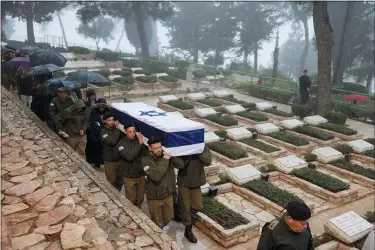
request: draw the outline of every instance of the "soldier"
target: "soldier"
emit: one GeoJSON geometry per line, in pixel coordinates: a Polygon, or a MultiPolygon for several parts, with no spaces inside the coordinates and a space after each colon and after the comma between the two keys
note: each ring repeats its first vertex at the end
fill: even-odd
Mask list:
{"type": "Polygon", "coordinates": [[[177,157],[173,157],[162,149],[161,141],[155,137],[151,137],[148,141],[149,154],[142,159],[141,163],[147,177],[147,201],[152,221],[161,228],[167,225],[174,216],[173,207],[173,192],[175,188],[175,177],[174,168],[183,168],[183,161],[177,157]]]}
{"type": "Polygon", "coordinates": [[[291,249],[298,250],[313,250],[314,248],[311,232],[309,227],[308,220],[311,216],[310,208],[306,204],[298,202],[290,202],[286,207],[287,212],[283,215],[279,221],[275,220],[269,223],[266,223],[262,229],[262,231],[257,250],[287,250],[291,249]]]}
{"type": "Polygon", "coordinates": [[[184,235],[190,242],[194,243],[198,242],[192,231],[192,217],[195,218],[198,211],[202,209],[202,195],[200,187],[206,183],[204,167],[211,165],[212,161],[211,153],[209,149],[205,147],[203,152],[200,154],[180,157],[184,160],[184,167],[178,171],[177,183],[178,187],[179,201],[181,205],[182,214],[183,218],[183,225],[185,225],[185,231],[184,235]]]}
{"type": "Polygon", "coordinates": [[[140,132],[136,133],[136,129],[134,124],[129,124],[125,126],[125,138],[119,142],[118,147],[120,158],[120,166],[122,173],[125,190],[126,198],[129,200],[140,209],[144,199],[145,189],[145,174],[143,169],[141,165],[141,160],[147,151],[146,147],[143,144],[143,136],[140,132]]]}
{"type": "Polygon", "coordinates": [[[120,170],[119,153],[116,147],[118,143],[122,138],[123,134],[118,128],[119,124],[108,111],[103,117],[104,127],[101,132],[101,136],[100,136],[103,146],[103,153],[105,173],[107,180],[117,189],[121,192],[122,185],[122,181],[120,181],[121,174],[120,170]]]}
{"type": "Polygon", "coordinates": [[[52,129],[56,132],[61,136],[62,136],[62,132],[63,124],[61,119],[60,118],[60,113],[67,108],[68,108],[74,104],[73,100],[67,96],[69,91],[64,87],[60,87],[58,90],[58,96],[51,101],[49,108],[49,117],[52,122],[52,123],[47,121],[47,123],[50,127],[52,129]]]}

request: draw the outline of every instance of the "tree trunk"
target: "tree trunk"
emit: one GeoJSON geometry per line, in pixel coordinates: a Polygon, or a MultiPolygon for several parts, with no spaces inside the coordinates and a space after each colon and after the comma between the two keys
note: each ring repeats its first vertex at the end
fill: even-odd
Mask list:
{"type": "Polygon", "coordinates": [[[340,85],[342,85],[343,80],[343,76],[345,69],[345,63],[343,59],[344,55],[344,48],[345,40],[348,36],[348,25],[351,19],[351,14],[353,7],[353,3],[349,2],[347,2],[346,13],[341,36],[339,48],[338,55],[336,62],[336,66],[334,72],[332,84],[335,86],[340,85]]]}
{"type": "Polygon", "coordinates": [[[307,16],[306,18],[302,20],[304,26],[305,42],[304,48],[300,61],[300,67],[299,74],[302,74],[303,71],[305,66],[308,53],[309,49],[309,32],[307,20],[307,16]]]}
{"type": "Polygon", "coordinates": [[[373,86],[374,78],[374,66],[371,62],[370,64],[369,71],[367,76],[366,83],[366,87],[368,91],[368,93],[371,93],[371,87],[373,86]]]}
{"type": "Polygon", "coordinates": [[[34,30],[33,25],[33,18],[32,14],[27,14],[26,20],[27,30],[27,35],[28,43],[34,44],[35,42],[34,30]]]}
{"type": "Polygon", "coordinates": [[[96,43],[96,51],[99,51],[99,46],[98,45],[100,41],[95,41],[96,43]]]}
{"type": "Polygon", "coordinates": [[[272,81],[272,85],[275,86],[275,79],[277,76],[278,65],[279,53],[279,30],[277,30],[276,40],[275,47],[273,54],[273,66],[272,81]]]}
{"type": "Polygon", "coordinates": [[[254,48],[254,69],[256,73],[258,69],[258,42],[256,42],[254,48]]]}
{"type": "Polygon", "coordinates": [[[125,20],[124,22],[124,29],[123,27],[122,32],[118,41],[115,51],[118,52],[120,44],[122,40],[123,36],[125,32],[125,20]]]}
{"type": "Polygon", "coordinates": [[[316,114],[322,116],[323,116],[331,110],[331,63],[333,40],[333,32],[332,28],[330,24],[326,1],[317,1],[313,3],[313,20],[317,46],[318,56],[318,70],[317,80],[318,86],[317,91],[316,114]]]}
{"type": "Polygon", "coordinates": [[[141,7],[141,2],[134,2],[133,5],[134,14],[137,27],[137,28],[139,35],[142,51],[142,55],[143,57],[148,58],[149,56],[149,48],[147,36],[146,31],[144,25],[144,18],[141,7]]]}
{"type": "Polygon", "coordinates": [[[248,66],[248,58],[249,52],[247,47],[245,47],[244,50],[244,61],[243,62],[244,66],[248,66]]]}
{"type": "Polygon", "coordinates": [[[198,62],[199,56],[199,52],[198,48],[194,48],[193,51],[193,62],[197,64],[198,62]]]}
{"type": "Polygon", "coordinates": [[[60,14],[60,13],[61,12],[57,11],[57,15],[59,22],[62,32],[64,40],[64,41],[66,48],[68,48],[68,44],[67,39],[65,32],[65,31],[62,20],[60,14]]]}

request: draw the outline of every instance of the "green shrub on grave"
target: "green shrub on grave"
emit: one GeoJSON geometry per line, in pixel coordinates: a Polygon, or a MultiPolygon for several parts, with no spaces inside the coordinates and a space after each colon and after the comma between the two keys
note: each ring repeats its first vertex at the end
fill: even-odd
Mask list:
{"type": "Polygon", "coordinates": [[[201,70],[195,70],[194,69],[193,74],[196,78],[205,78],[207,76],[205,72],[201,70]]]}
{"type": "Polygon", "coordinates": [[[132,71],[126,70],[115,70],[111,73],[114,75],[128,76],[132,76],[132,71]]]}
{"type": "Polygon", "coordinates": [[[272,108],[268,109],[267,109],[262,112],[264,112],[272,114],[279,116],[289,118],[287,117],[292,117],[293,115],[293,114],[282,111],[272,108]]]}
{"type": "Polygon", "coordinates": [[[345,125],[347,117],[347,115],[343,113],[339,112],[329,112],[324,116],[328,121],[328,122],[341,125],[345,125]]]}
{"type": "Polygon", "coordinates": [[[247,119],[254,120],[252,121],[259,122],[268,121],[269,119],[269,118],[265,116],[254,112],[244,111],[245,112],[240,112],[235,115],[237,115],[243,117],[247,119]]]}
{"type": "Polygon", "coordinates": [[[297,201],[303,203],[305,202],[300,198],[292,193],[278,187],[270,182],[267,182],[263,180],[254,180],[242,185],[243,187],[260,195],[266,198],[282,207],[286,207],[289,202],[293,201],[297,201]]]}
{"type": "Polygon", "coordinates": [[[209,115],[206,117],[204,118],[206,119],[213,122],[217,123],[223,126],[229,127],[230,126],[238,125],[238,121],[232,118],[227,116],[218,115],[214,114],[216,115],[209,115]]]}
{"type": "Polygon", "coordinates": [[[233,72],[231,70],[227,70],[223,69],[221,71],[224,76],[228,76],[232,75],[233,72]]]}
{"type": "Polygon", "coordinates": [[[268,164],[265,166],[263,166],[258,170],[263,173],[267,173],[275,171],[277,171],[277,168],[272,164],[268,164]]]}
{"type": "Polygon", "coordinates": [[[222,104],[222,103],[212,99],[201,99],[203,100],[198,100],[198,102],[209,106],[214,107],[221,106],[222,104]]]}
{"type": "Polygon", "coordinates": [[[303,126],[299,126],[292,129],[295,132],[309,136],[320,140],[326,141],[334,139],[334,136],[329,133],[313,127],[303,126]]]}
{"type": "Polygon", "coordinates": [[[229,112],[223,107],[219,107],[221,108],[217,108],[215,109],[217,113],[220,113],[225,114],[229,112]]]}
{"type": "Polygon", "coordinates": [[[306,139],[298,137],[294,135],[287,132],[283,132],[279,131],[280,132],[275,132],[268,134],[267,135],[278,140],[280,140],[293,145],[296,146],[302,146],[309,145],[309,143],[306,139]]]}
{"type": "Polygon", "coordinates": [[[365,140],[365,141],[373,145],[375,145],[375,138],[368,138],[363,140],[365,140]]]}
{"type": "Polygon", "coordinates": [[[143,74],[147,76],[150,76],[151,74],[151,73],[145,70],[136,70],[132,73],[137,74],[143,74]]]}
{"type": "Polygon", "coordinates": [[[251,102],[247,103],[241,104],[241,106],[248,110],[256,110],[256,104],[254,103],[249,103],[251,102]]]}
{"type": "Polygon", "coordinates": [[[248,128],[247,129],[247,130],[253,133],[257,132],[257,131],[254,127],[250,127],[248,128]]]}
{"type": "Polygon", "coordinates": [[[169,76],[169,75],[167,76],[160,76],[159,79],[163,81],[173,83],[178,82],[178,78],[173,76],[169,76]]]}
{"type": "Polygon", "coordinates": [[[323,124],[319,124],[318,127],[331,131],[345,135],[347,135],[348,136],[357,134],[357,131],[347,127],[343,125],[340,125],[332,123],[321,123],[323,124]]]}
{"type": "Polygon", "coordinates": [[[339,144],[341,145],[337,145],[333,147],[335,149],[345,155],[346,154],[350,154],[354,152],[353,148],[350,146],[346,144],[339,144]]]}
{"type": "Polygon", "coordinates": [[[144,83],[155,83],[157,82],[157,78],[154,76],[149,76],[145,75],[147,76],[140,76],[136,77],[136,80],[141,82],[144,83]]]}
{"type": "Polygon", "coordinates": [[[313,162],[317,160],[317,155],[310,153],[306,155],[305,156],[304,158],[306,162],[313,162]]]}
{"type": "Polygon", "coordinates": [[[247,102],[240,100],[237,99],[232,96],[234,95],[229,95],[231,96],[221,97],[220,99],[235,103],[243,105],[243,104],[247,104],[247,102]]]}
{"type": "Polygon", "coordinates": [[[111,74],[110,70],[108,69],[101,69],[97,72],[104,77],[109,77],[111,74]]]}
{"type": "Polygon", "coordinates": [[[375,180],[375,170],[370,168],[367,168],[357,164],[353,164],[342,159],[339,160],[332,163],[330,164],[332,165],[345,170],[358,174],[371,179],[374,180],[375,180]]]}
{"type": "Polygon", "coordinates": [[[375,158],[375,150],[368,150],[362,153],[361,154],[368,157],[375,158]]]}
{"type": "Polygon", "coordinates": [[[367,90],[366,86],[360,84],[347,82],[343,82],[343,90],[349,91],[352,92],[368,94],[368,90],[367,90]]]}
{"type": "Polygon", "coordinates": [[[229,139],[228,134],[227,136],[227,131],[223,130],[217,130],[219,131],[214,131],[215,134],[221,138],[229,139]]]}
{"type": "Polygon", "coordinates": [[[138,60],[126,59],[121,60],[123,61],[123,65],[126,67],[133,68],[142,67],[142,63],[138,60]]]}
{"type": "Polygon", "coordinates": [[[270,145],[258,140],[250,138],[246,138],[239,140],[239,141],[247,145],[258,149],[267,153],[271,153],[276,152],[282,150],[278,148],[270,145]]]}
{"type": "Polygon", "coordinates": [[[292,114],[296,116],[298,116],[302,119],[308,116],[310,116],[314,114],[314,109],[311,107],[307,105],[297,104],[292,104],[291,106],[292,114]]]}
{"type": "Polygon", "coordinates": [[[302,168],[300,169],[294,170],[293,169],[292,174],[299,178],[303,179],[309,182],[322,188],[330,191],[336,193],[341,191],[348,190],[350,186],[346,183],[336,178],[318,171],[314,169],[306,168],[302,168]]]}
{"type": "Polygon", "coordinates": [[[188,103],[181,100],[170,100],[172,101],[168,101],[167,104],[173,107],[183,110],[189,110],[194,108],[194,106],[188,103]]]}
{"type": "Polygon", "coordinates": [[[126,85],[133,84],[135,80],[133,77],[129,76],[122,76],[124,77],[115,78],[113,81],[118,83],[122,85],[126,85]]]}
{"type": "Polygon", "coordinates": [[[111,51],[97,51],[96,53],[96,57],[105,61],[110,62],[120,61],[120,53],[111,51]]]}
{"type": "Polygon", "coordinates": [[[213,142],[206,144],[210,150],[214,151],[227,157],[233,160],[237,160],[239,159],[248,157],[247,151],[244,150],[239,147],[227,142],[217,141],[219,142],[213,142]]]}
{"type": "Polygon", "coordinates": [[[207,196],[203,196],[203,207],[201,211],[201,212],[226,229],[232,229],[238,226],[247,224],[250,222],[245,218],[243,217],[239,214],[230,209],[218,201],[211,197],[207,196]]]}

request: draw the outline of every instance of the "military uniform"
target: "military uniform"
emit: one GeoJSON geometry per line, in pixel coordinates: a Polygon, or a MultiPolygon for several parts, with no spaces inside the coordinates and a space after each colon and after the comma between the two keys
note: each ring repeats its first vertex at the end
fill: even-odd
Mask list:
{"type": "Polygon", "coordinates": [[[161,228],[169,223],[169,221],[174,217],[173,208],[173,192],[175,188],[175,183],[176,179],[175,177],[174,168],[179,169],[183,167],[183,161],[177,157],[172,157],[168,160],[162,157],[156,157],[150,153],[141,160],[142,167],[147,177],[147,198],[149,210],[151,216],[151,220],[161,228]]]}
{"type": "Polygon", "coordinates": [[[61,100],[57,97],[51,101],[49,108],[49,117],[52,121],[56,128],[56,132],[57,132],[63,129],[63,122],[60,117],[61,112],[66,109],[70,107],[74,104],[74,101],[70,98],[64,99],[66,100],[61,100]]]}
{"type": "Polygon", "coordinates": [[[125,191],[126,198],[132,202],[132,203],[140,208],[144,199],[145,189],[145,174],[143,169],[141,165],[141,160],[147,151],[147,148],[143,144],[139,144],[138,138],[131,139],[125,136],[125,139],[120,141],[118,145],[118,149],[120,158],[120,166],[122,174],[125,191]]]}
{"type": "Polygon", "coordinates": [[[103,146],[103,153],[105,172],[106,177],[109,182],[116,188],[120,191],[122,186],[119,157],[119,152],[117,148],[117,145],[123,135],[121,131],[114,126],[110,128],[106,123],[103,128],[100,136],[103,146]]]}

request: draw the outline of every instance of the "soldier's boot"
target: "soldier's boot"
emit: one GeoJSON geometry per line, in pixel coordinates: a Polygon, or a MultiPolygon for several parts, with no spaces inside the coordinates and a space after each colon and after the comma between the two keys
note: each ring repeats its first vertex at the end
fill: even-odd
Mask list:
{"type": "Polygon", "coordinates": [[[183,217],[180,213],[180,209],[178,204],[174,204],[174,216],[173,220],[179,223],[182,222],[183,218],[183,217]]]}
{"type": "Polygon", "coordinates": [[[197,240],[195,236],[192,231],[192,225],[189,225],[185,227],[185,231],[184,236],[186,237],[189,242],[193,243],[197,243],[197,240]]]}

